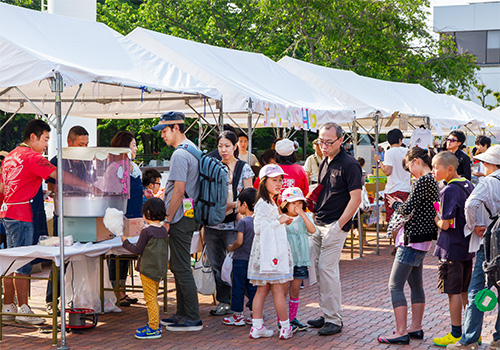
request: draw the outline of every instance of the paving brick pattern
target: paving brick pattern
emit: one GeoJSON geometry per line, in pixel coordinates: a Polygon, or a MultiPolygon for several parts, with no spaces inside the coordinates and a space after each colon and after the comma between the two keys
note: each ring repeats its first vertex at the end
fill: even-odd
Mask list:
{"type": "MultiPolygon", "coordinates": [[[[341,272],[344,314],[344,327],[341,335],[329,336],[318,336],[316,330],[312,329],[297,333],[290,340],[278,340],[276,318],[272,303],[272,296],[268,297],[265,308],[266,325],[276,331],[273,338],[253,340],[247,337],[251,326],[239,327],[232,327],[221,324],[222,317],[209,316],[209,310],[213,308],[212,297],[200,296],[200,305],[204,328],[202,332],[190,332],[184,333],[163,331],[162,338],[157,340],[138,340],[134,338],[135,329],[144,325],[147,319],[146,307],[140,293],[133,294],[140,299],[137,305],[125,308],[119,313],[100,315],[97,328],[67,334],[67,345],[73,349],[260,349],[377,349],[402,348],[406,350],[415,349],[438,349],[432,342],[432,337],[445,335],[450,329],[446,295],[441,295],[436,292],[437,259],[430,254],[425,258],[424,279],[427,301],[427,306],[424,317],[424,325],[425,337],[423,341],[414,340],[407,346],[377,344],[376,337],[380,335],[389,335],[394,329],[394,319],[387,286],[393,259],[388,241],[382,240],[380,255],[375,255],[373,246],[366,248],[364,259],[350,260],[350,249],[345,248],[341,259],[341,272]]],[[[50,334],[41,334],[36,327],[22,327],[5,324],[4,337],[0,345],[0,349],[52,349],[50,334]]],[[[304,322],[320,315],[317,296],[317,286],[307,286],[301,292],[299,319],[304,322]]],[[[35,311],[44,305],[45,281],[34,281],[32,285],[32,299],[30,303],[35,311]]],[[[492,339],[496,311],[486,313],[482,349],[487,349],[492,339]]],[[[169,293],[168,314],[175,312],[175,293],[169,293]]],[[[47,275],[49,269],[45,269],[40,275],[47,275]]],[[[409,301],[409,288],[406,292],[409,301]]],[[[136,282],[141,283],[137,275],[136,282]]]]}

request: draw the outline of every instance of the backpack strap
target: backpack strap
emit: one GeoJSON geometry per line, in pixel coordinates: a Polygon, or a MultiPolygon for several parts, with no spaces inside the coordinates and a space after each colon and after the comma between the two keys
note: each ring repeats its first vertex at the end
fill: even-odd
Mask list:
{"type": "Polygon", "coordinates": [[[238,159],[236,163],[235,168],[233,175],[232,181],[233,197],[233,201],[236,201],[237,197],[237,187],[242,173],[243,167],[247,163],[243,161],[238,159]]]}
{"type": "Polygon", "coordinates": [[[197,148],[191,145],[187,144],[180,144],[175,150],[179,149],[183,149],[189,152],[190,153],[199,160],[200,160],[203,154],[203,152],[197,148]]]}

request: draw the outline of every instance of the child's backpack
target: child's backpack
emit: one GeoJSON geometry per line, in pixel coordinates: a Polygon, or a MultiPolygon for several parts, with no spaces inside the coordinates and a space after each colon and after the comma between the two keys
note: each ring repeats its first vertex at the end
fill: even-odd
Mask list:
{"type": "Polygon", "coordinates": [[[199,176],[200,188],[199,197],[195,201],[194,205],[195,213],[195,218],[198,223],[211,226],[219,224],[225,219],[228,194],[229,177],[227,167],[218,160],[209,156],[195,147],[187,144],[181,144],[176,148],[186,150],[199,160],[199,176]]]}

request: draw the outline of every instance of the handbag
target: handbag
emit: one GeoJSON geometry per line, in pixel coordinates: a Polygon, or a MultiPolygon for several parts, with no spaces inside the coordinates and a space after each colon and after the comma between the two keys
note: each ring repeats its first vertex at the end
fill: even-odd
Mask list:
{"type": "Polygon", "coordinates": [[[193,269],[193,275],[197,289],[200,294],[207,295],[213,295],[215,292],[215,280],[213,270],[206,253],[206,245],[204,245],[200,259],[196,260],[193,269]]]}
{"type": "Polygon", "coordinates": [[[317,203],[320,193],[323,189],[323,185],[318,183],[315,189],[311,192],[310,192],[306,195],[307,207],[313,214],[315,211],[315,207],[317,203]]]}
{"type": "Polygon", "coordinates": [[[231,279],[233,264],[233,256],[234,252],[230,251],[232,252],[228,252],[225,258],[221,268],[221,280],[225,282],[231,286],[232,286],[232,277],[231,279]]]}
{"type": "Polygon", "coordinates": [[[394,212],[391,217],[391,219],[388,225],[387,232],[387,236],[388,238],[395,237],[400,230],[411,217],[411,214],[407,216],[401,214],[397,212],[394,212]]]}

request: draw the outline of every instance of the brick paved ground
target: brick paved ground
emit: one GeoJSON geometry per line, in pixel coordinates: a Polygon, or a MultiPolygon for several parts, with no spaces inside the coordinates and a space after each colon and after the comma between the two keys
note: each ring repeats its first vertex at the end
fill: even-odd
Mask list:
{"type": "MultiPolygon", "coordinates": [[[[221,317],[209,316],[209,310],[213,307],[211,297],[200,296],[201,313],[205,328],[200,332],[177,333],[164,331],[161,340],[138,340],[134,339],[135,329],[144,325],[147,317],[145,306],[140,294],[135,294],[140,300],[138,305],[126,308],[120,313],[100,315],[98,326],[94,329],[67,335],[67,345],[74,349],[210,349],[260,349],[264,347],[271,349],[360,349],[384,349],[401,347],[378,344],[375,338],[381,334],[388,334],[394,330],[394,320],[387,285],[393,258],[390,254],[392,249],[386,241],[382,240],[380,256],[374,255],[374,247],[367,248],[363,259],[350,260],[350,249],[344,248],[341,266],[344,314],[344,327],[341,335],[321,337],[312,329],[297,334],[290,340],[279,340],[277,334],[271,339],[252,340],[248,338],[249,326],[241,327],[229,327],[221,324],[221,317]]],[[[427,307],[424,318],[425,339],[421,341],[412,340],[411,344],[403,349],[438,349],[432,343],[432,337],[444,335],[449,329],[449,322],[446,296],[437,294],[435,287],[437,269],[436,260],[429,254],[425,260],[424,277],[427,300],[427,307]]],[[[36,328],[5,325],[3,341],[0,345],[0,349],[51,349],[51,334],[40,334],[36,328]]],[[[304,322],[319,315],[317,300],[317,285],[302,289],[299,317],[304,322]]],[[[46,281],[35,281],[32,287],[33,298],[30,302],[34,309],[41,309],[46,281]]],[[[495,320],[495,315],[491,312],[486,314],[485,320],[484,343],[489,344],[495,320]]],[[[266,303],[267,326],[277,331],[271,296],[266,303]]],[[[169,313],[175,310],[175,293],[169,293],[169,313]]],[[[48,270],[44,269],[43,275],[48,274],[48,270]]],[[[480,347],[487,349],[487,344],[480,347]]]]}

